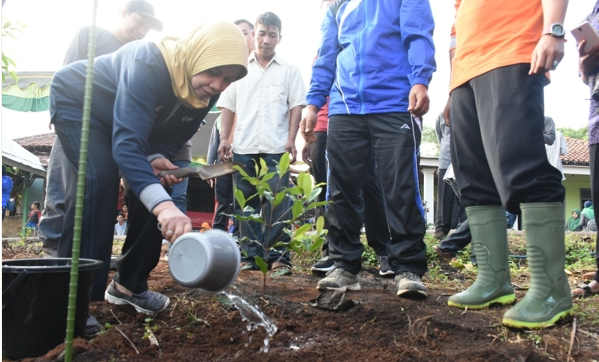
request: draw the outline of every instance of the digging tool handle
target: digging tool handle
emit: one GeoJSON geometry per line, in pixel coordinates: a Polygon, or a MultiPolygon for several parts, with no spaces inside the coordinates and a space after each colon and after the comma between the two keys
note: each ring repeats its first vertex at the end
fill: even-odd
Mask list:
{"type": "Polygon", "coordinates": [[[23,270],[18,277],[14,279],[8,287],[3,291],[2,296],[3,302],[2,307],[3,311],[7,306],[11,304],[12,300],[17,296],[24,285],[23,280],[29,275],[29,271],[23,270]]]}
{"type": "Polygon", "coordinates": [[[198,176],[197,168],[195,167],[189,167],[185,168],[180,168],[176,170],[173,170],[163,171],[158,174],[158,177],[163,177],[167,175],[172,175],[176,177],[177,178],[182,178],[198,176]]]}

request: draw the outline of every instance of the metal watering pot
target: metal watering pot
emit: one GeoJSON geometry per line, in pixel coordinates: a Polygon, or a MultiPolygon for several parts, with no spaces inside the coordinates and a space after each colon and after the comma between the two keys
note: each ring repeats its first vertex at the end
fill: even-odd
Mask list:
{"type": "Polygon", "coordinates": [[[201,233],[191,232],[180,236],[171,246],[168,252],[168,261],[170,274],[180,285],[192,288],[198,288],[210,292],[216,292],[226,289],[236,278],[239,272],[241,259],[239,248],[235,240],[224,231],[211,229],[201,233]]]}

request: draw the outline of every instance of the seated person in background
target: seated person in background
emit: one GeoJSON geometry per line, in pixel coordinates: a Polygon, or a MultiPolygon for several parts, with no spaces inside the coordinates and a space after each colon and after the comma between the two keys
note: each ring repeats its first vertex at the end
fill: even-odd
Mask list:
{"type": "Polygon", "coordinates": [[[120,211],[117,217],[117,223],[115,224],[114,231],[114,235],[126,235],[127,231],[127,221],[126,221],[123,213],[121,212],[120,211]]]}
{"type": "Polygon", "coordinates": [[[566,225],[566,229],[569,231],[578,232],[578,231],[582,231],[583,227],[582,223],[581,225],[580,210],[578,209],[573,209],[572,214],[572,215],[568,220],[566,225]]]}

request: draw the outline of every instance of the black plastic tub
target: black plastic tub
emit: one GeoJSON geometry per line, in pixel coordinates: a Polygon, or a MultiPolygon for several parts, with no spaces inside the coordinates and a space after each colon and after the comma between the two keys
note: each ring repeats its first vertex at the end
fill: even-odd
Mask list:
{"type": "MultiPolygon", "coordinates": [[[[19,259],[2,261],[2,286],[3,290],[2,299],[2,356],[12,359],[41,356],[65,341],[66,333],[67,313],[71,263],[71,258],[45,258],[41,259],[19,259]]],[[[75,336],[83,336],[89,310],[90,295],[95,270],[102,266],[102,261],[87,259],[79,259],[79,268],[75,325],[75,336]]]]}

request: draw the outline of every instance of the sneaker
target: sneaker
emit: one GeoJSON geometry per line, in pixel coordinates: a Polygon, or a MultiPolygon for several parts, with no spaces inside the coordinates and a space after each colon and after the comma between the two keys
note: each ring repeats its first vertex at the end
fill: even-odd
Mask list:
{"type": "Polygon", "coordinates": [[[445,261],[451,261],[455,256],[439,247],[438,245],[434,245],[433,248],[438,255],[445,261]]]}
{"type": "Polygon", "coordinates": [[[379,256],[379,274],[382,276],[392,275],[395,273],[394,272],[391,268],[387,256],[379,256]]]}
{"type": "Polygon", "coordinates": [[[85,337],[92,337],[98,334],[102,331],[102,327],[96,318],[90,315],[88,315],[88,317],[86,321],[86,325],[84,333],[85,337]]]}
{"type": "Polygon", "coordinates": [[[114,279],[109,285],[105,293],[105,300],[111,304],[120,305],[128,304],[134,307],[137,312],[152,315],[157,314],[167,308],[170,303],[170,299],[166,296],[160,293],[148,290],[140,294],[133,293],[129,296],[117,290],[114,279]]]}
{"type": "Polygon", "coordinates": [[[287,275],[291,275],[292,273],[292,265],[289,264],[284,262],[278,261],[277,262],[273,262],[271,265],[271,270],[272,272],[270,276],[275,277],[287,275]]]}
{"type": "Polygon", "coordinates": [[[344,269],[339,267],[337,267],[331,271],[327,273],[327,276],[319,281],[317,285],[317,290],[334,290],[344,292],[347,290],[359,290],[361,289],[357,275],[352,274],[344,269]]]}
{"type": "Polygon", "coordinates": [[[438,230],[434,232],[434,238],[440,240],[444,239],[446,235],[446,233],[440,230],[438,230]]]}
{"type": "Polygon", "coordinates": [[[312,272],[328,272],[334,269],[335,267],[333,259],[332,259],[328,256],[326,256],[313,265],[311,269],[312,272]]]}
{"type": "Polygon", "coordinates": [[[250,262],[241,262],[240,266],[240,270],[243,271],[260,270],[260,268],[254,264],[250,262]]]}
{"type": "Polygon", "coordinates": [[[420,277],[412,272],[406,271],[407,272],[402,272],[395,276],[395,280],[397,283],[398,292],[397,293],[398,296],[414,297],[418,297],[427,296],[426,288],[422,282],[420,277]]]}

